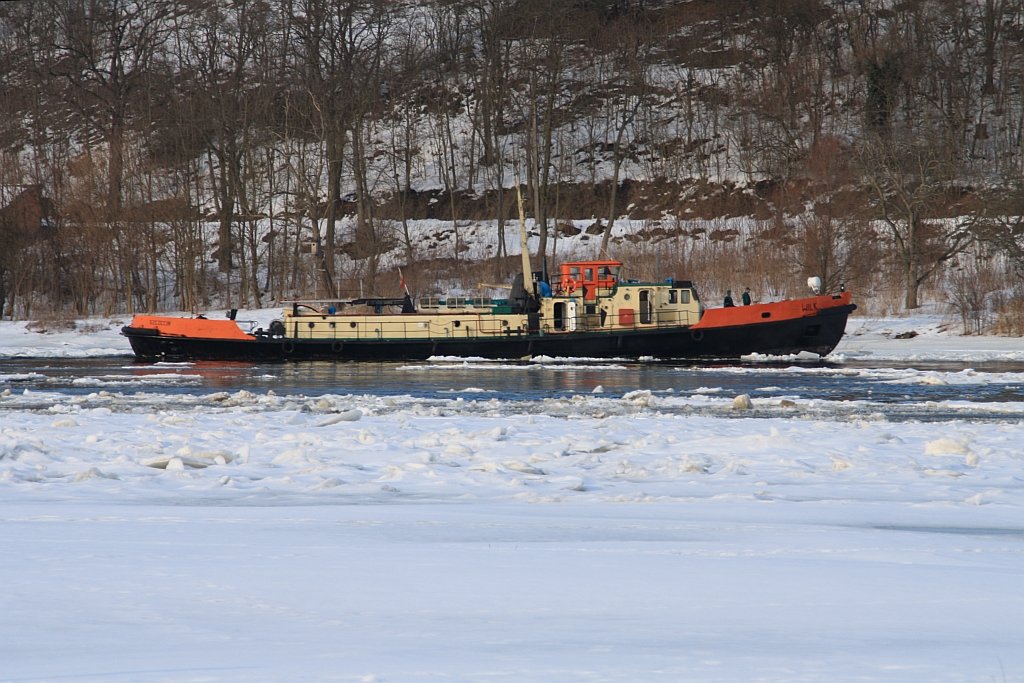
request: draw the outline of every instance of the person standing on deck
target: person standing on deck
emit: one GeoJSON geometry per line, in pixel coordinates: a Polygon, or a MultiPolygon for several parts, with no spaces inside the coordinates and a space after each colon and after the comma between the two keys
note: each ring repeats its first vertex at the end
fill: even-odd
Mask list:
{"type": "Polygon", "coordinates": [[[752,302],[750,291],[748,286],[744,291],[742,295],[742,302],[744,306],[750,305],[752,302]]]}
{"type": "Polygon", "coordinates": [[[724,299],[724,307],[734,307],[733,297],[732,299],[731,289],[727,290],[724,299]]]}

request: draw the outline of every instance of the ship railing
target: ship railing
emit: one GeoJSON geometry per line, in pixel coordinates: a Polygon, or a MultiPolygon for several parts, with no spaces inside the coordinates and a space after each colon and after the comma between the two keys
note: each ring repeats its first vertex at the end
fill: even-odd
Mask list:
{"type": "Polygon", "coordinates": [[[290,337],[298,339],[315,339],[327,341],[361,340],[372,339],[396,339],[400,340],[439,339],[456,337],[483,338],[518,335],[525,333],[517,327],[492,323],[490,316],[479,315],[472,317],[465,316],[441,322],[427,320],[393,321],[369,319],[365,320],[300,320],[291,322],[290,337]]]}
{"type": "MultiPolygon", "coordinates": [[[[335,341],[377,339],[440,339],[457,337],[484,338],[521,335],[526,333],[517,326],[495,324],[495,319],[487,314],[468,318],[464,316],[443,322],[423,320],[404,321],[370,320],[351,321],[337,320],[325,323],[336,327],[325,328],[324,321],[295,321],[291,330],[293,338],[335,341]]],[[[601,322],[599,314],[581,314],[576,317],[574,332],[584,332],[659,329],[692,325],[700,320],[696,311],[660,311],[656,309],[650,313],[649,321],[638,311],[617,314],[601,322]]],[[[550,333],[562,333],[574,331],[566,318],[556,327],[553,320],[543,320],[542,329],[550,333]]]]}
{"type": "Polygon", "coordinates": [[[495,300],[489,297],[471,297],[451,296],[447,297],[429,296],[418,297],[417,305],[420,310],[453,310],[476,309],[488,310],[496,304],[495,300]]]}
{"type": "Polygon", "coordinates": [[[602,285],[583,284],[579,281],[575,280],[570,284],[559,279],[554,279],[551,284],[552,290],[552,295],[556,297],[563,297],[572,296],[578,299],[584,296],[587,301],[592,301],[599,297],[607,297],[612,295],[614,291],[615,285],[608,286],[602,285]]]}
{"type": "Polygon", "coordinates": [[[628,313],[620,312],[614,316],[612,320],[597,329],[604,329],[609,327],[619,329],[659,329],[693,325],[699,321],[699,314],[695,311],[684,310],[680,311],[660,311],[656,309],[645,315],[638,309],[628,313]]]}

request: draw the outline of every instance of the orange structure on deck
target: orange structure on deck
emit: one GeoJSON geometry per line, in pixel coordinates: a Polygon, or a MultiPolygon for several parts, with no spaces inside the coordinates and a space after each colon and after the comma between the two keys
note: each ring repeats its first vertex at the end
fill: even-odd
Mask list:
{"type": "Polygon", "coordinates": [[[564,295],[570,295],[578,290],[582,290],[584,300],[594,300],[599,289],[604,290],[611,290],[617,283],[623,262],[611,260],[598,260],[594,261],[561,263],[560,269],[559,292],[564,295]]]}
{"type": "Polygon", "coordinates": [[[132,321],[130,327],[134,328],[156,330],[162,336],[172,336],[196,338],[251,340],[256,339],[253,335],[243,332],[236,322],[230,319],[208,319],[203,317],[189,318],[179,318],[166,316],[135,315],[132,321]]]}

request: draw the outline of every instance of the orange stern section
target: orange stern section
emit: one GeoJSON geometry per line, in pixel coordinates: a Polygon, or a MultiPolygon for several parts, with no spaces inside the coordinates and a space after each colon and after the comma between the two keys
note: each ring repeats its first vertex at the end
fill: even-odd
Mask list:
{"type": "Polygon", "coordinates": [[[163,316],[135,315],[129,327],[140,329],[153,330],[164,336],[216,339],[252,340],[256,337],[244,332],[235,321],[229,319],[185,318],[163,316]]]}
{"type": "Polygon", "coordinates": [[[700,321],[692,326],[692,329],[739,326],[776,321],[790,320],[806,317],[813,317],[826,310],[850,305],[852,301],[850,291],[837,294],[825,295],[761,304],[706,309],[700,321]]]}

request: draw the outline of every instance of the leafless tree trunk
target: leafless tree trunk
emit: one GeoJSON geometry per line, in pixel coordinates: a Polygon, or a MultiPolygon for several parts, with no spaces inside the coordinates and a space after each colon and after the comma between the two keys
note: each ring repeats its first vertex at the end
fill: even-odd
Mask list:
{"type": "Polygon", "coordinates": [[[858,148],[858,159],[863,179],[872,194],[880,220],[889,231],[895,256],[898,260],[903,279],[905,309],[911,310],[919,307],[919,288],[942,264],[963,250],[970,240],[970,233],[957,221],[930,220],[930,213],[947,190],[952,171],[942,150],[934,147],[931,141],[901,143],[876,137],[866,141],[858,148]]]}

